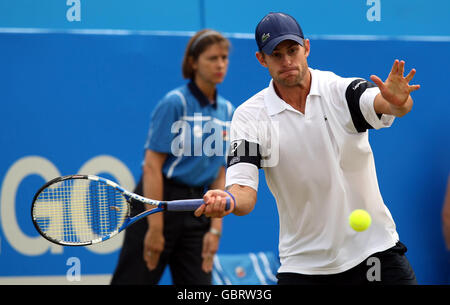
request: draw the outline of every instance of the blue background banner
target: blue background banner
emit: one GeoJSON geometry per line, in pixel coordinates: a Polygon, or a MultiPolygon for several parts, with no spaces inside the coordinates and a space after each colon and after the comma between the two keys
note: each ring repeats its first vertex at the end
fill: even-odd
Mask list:
{"type": "MultiPolygon", "coordinates": [[[[366,14],[378,1],[344,1],[305,2],[301,1],[281,1],[275,6],[268,1],[192,1],[188,7],[185,1],[156,2],[144,1],[79,1],[81,12],[80,21],[67,21],[68,10],[77,5],[75,1],[33,1],[0,1],[0,156],[0,283],[7,283],[32,277],[58,276],[62,282],[76,281],[77,266],[81,268],[81,277],[103,275],[98,283],[106,282],[115,267],[122,237],[115,238],[104,245],[84,248],[63,248],[52,245],[38,236],[30,220],[30,205],[35,191],[46,181],[56,176],[79,173],[96,174],[115,180],[131,191],[139,179],[144,144],[151,112],[158,101],[167,92],[185,82],[181,76],[181,62],[185,46],[192,32],[206,26],[225,32],[232,42],[229,73],[218,91],[236,106],[268,85],[270,79],[267,71],[259,65],[255,57],[256,45],[252,38],[254,26],[266,12],[278,10],[289,12],[299,20],[311,42],[310,66],[322,70],[330,70],[342,76],[369,78],[372,73],[385,79],[395,58],[405,60],[407,69],[416,68],[417,72],[414,82],[422,85],[421,89],[413,94],[415,104],[412,113],[396,120],[391,128],[370,132],[381,193],[396,222],[401,240],[409,247],[407,253],[420,284],[446,284],[450,276],[449,255],[445,248],[441,226],[441,212],[450,165],[450,139],[448,123],[450,108],[445,92],[450,64],[450,9],[448,1],[435,1],[432,5],[424,1],[380,1],[381,21],[369,21],[366,14]]],[[[246,217],[229,216],[224,219],[224,234],[221,241],[219,253],[240,253],[266,251],[277,253],[278,235],[278,217],[274,200],[267,187],[261,171],[258,202],[254,211],[246,217]]],[[[166,273],[161,283],[170,283],[170,276],[166,273]]]]}
{"type": "Polygon", "coordinates": [[[450,2],[446,0],[435,0],[431,2],[424,0],[335,0],[305,1],[283,0],[278,1],[264,0],[231,0],[227,1],[203,0],[175,0],[163,1],[131,0],[125,1],[93,0],[0,0],[0,27],[67,29],[117,29],[163,31],[194,31],[202,27],[210,27],[219,29],[224,32],[251,33],[260,19],[269,11],[281,11],[288,12],[296,17],[308,35],[378,35],[397,36],[401,35],[450,36],[450,2]]]}

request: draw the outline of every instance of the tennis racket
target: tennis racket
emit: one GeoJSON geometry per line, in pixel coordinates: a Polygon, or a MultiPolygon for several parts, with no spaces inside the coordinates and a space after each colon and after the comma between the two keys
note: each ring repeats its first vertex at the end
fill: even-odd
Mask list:
{"type": "MultiPolygon", "coordinates": [[[[203,199],[178,200],[170,201],[161,201],[149,199],[126,190],[114,182],[107,179],[91,175],[71,175],[56,178],[43,185],[34,196],[31,212],[33,222],[38,232],[46,239],[57,244],[67,246],[84,246],[99,243],[109,239],[116,235],[137,221],[151,214],[163,211],[194,211],[204,203],[203,199]],[[132,201],[152,205],[155,209],[147,210],[133,217],[130,217],[130,205],[132,201]]],[[[227,197],[226,210],[228,210],[231,203],[227,197]]]]}

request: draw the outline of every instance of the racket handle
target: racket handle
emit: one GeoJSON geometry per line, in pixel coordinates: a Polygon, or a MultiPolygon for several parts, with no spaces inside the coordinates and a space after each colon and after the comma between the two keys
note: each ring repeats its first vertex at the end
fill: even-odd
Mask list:
{"type": "MultiPolygon", "coordinates": [[[[189,199],[187,200],[175,200],[168,202],[165,206],[165,210],[170,211],[194,211],[204,203],[203,199],[189,199]]],[[[226,198],[226,205],[225,210],[229,210],[230,208],[230,198],[226,198]]]]}

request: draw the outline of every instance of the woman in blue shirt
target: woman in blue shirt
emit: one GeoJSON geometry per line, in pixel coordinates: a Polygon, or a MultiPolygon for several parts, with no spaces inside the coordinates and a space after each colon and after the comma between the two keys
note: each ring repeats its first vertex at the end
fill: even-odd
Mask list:
{"type": "MultiPolygon", "coordinates": [[[[183,77],[190,80],[187,84],[170,91],[157,105],[152,114],[150,126],[146,143],[142,177],[135,191],[149,198],[160,200],[170,200],[196,198],[201,198],[207,189],[224,188],[225,176],[225,161],[230,121],[234,110],[233,105],[218,94],[216,85],[223,81],[227,72],[230,42],[218,32],[211,30],[201,30],[188,41],[182,64],[183,77]]],[[[211,284],[211,275],[214,255],[217,251],[222,228],[222,220],[218,218],[195,217],[192,212],[165,212],[150,215],[146,221],[142,221],[127,229],[118,264],[113,276],[112,284],[158,284],[166,265],[170,265],[174,285],[191,284],[204,285],[211,284]]],[[[140,213],[144,207],[133,206],[132,214],[140,213]]]]}

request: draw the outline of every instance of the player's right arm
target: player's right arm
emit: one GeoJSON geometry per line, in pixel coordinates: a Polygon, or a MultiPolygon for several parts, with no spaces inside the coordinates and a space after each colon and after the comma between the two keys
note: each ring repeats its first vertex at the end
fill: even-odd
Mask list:
{"type": "Polygon", "coordinates": [[[233,213],[238,216],[248,215],[254,208],[257,200],[257,191],[251,187],[235,184],[228,188],[228,191],[234,196],[235,202],[233,213]],[[239,201],[239,205],[237,204],[239,201]]]}

